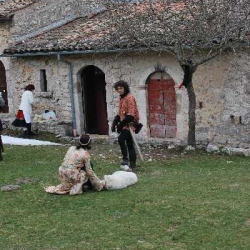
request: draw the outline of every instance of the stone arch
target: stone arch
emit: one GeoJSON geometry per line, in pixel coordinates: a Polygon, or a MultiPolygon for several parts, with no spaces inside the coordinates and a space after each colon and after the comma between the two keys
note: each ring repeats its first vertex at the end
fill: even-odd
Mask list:
{"type": "Polygon", "coordinates": [[[80,104],[81,106],[79,110],[83,113],[79,116],[83,118],[84,123],[80,125],[84,127],[82,130],[86,133],[104,135],[108,135],[109,131],[107,115],[106,90],[106,86],[105,75],[103,71],[99,68],[93,65],[88,65],[81,69],[78,74],[79,79],[80,83],[78,92],[80,96],[80,104]]]}
{"type": "Polygon", "coordinates": [[[160,71],[156,71],[149,76],[146,81],[147,90],[148,112],[148,121],[150,137],[161,138],[176,138],[177,126],[176,119],[177,109],[176,94],[175,87],[175,83],[172,77],[168,74],[164,72],[160,71]]]}
{"type": "MultiPolygon", "coordinates": [[[[181,82],[183,78],[183,72],[181,68],[178,64],[178,70],[176,70],[176,66],[170,67],[166,67],[164,71],[166,73],[170,75],[176,84],[181,83],[181,82]]],[[[139,86],[142,88],[146,86],[147,80],[149,76],[150,75],[157,71],[155,66],[150,66],[152,67],[149,67],[145,70],[143,72],[140,79],[139,86]]]]}
{"type": "Polygon", "coordinates": [[[6,71],[3,63],[0,59],[0,91],[2,95],[5,102],[5,107],[1,109],[0,108],[0,112],[7,113],[9,112],[8,99],[7,87],[6,76],[6,71]]]}

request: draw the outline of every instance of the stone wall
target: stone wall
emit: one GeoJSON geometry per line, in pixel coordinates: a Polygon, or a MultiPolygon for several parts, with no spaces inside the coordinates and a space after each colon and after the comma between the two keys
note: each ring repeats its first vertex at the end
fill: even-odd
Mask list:
{"type": "Polygon", "coordinates": [[[32,125],[32,129],[35,130],[49,132],[57,135],[61,137],[70,136],[72,136],[72,123],[70,122],[33,122],[32,125]]]}
{"type": "MultiPolygon", "coordinates": [[[[249,51],[245,51],[237,56],[226,54],[199,67],[195,74],[194,81],[194,86],[197,97],[197,142],[203,144],[211,142],[221,145],[231,145],[237,147],[246,147],[250,145],[249,134],[250,129],[249,100],[249,51]]],[[[176,140],[180,143],[186,143],[188,128],[188,100],[186,88],[178,89],[179,84],[182,80],[182,71],[176,60],[168,54],[157,55],[150,52],[145,55],[134,54],[117,57],[110,54],[91,56],[83,55],[61,56],[72,64],[77,129],[79,133],[83,130],[84,117],[81,109],[82,103],[79,86],[81,85],[80,73],[87,65],[94,65],[104,72],[106,81],[108,119],[110,124],[117,111],[118,97],[111,84],[122,78],[131,85],[131,91],[137,99],[142,122],[144,126],[142,132],[137,136],[140,141],[150,140],[147,116],[147,92],[146,79],[161,65],[174,80],[177,99],[177,135],[176,140]]],[[[64,62],[59,62],[55,56],[46,57],[42,56],[33,58],[28,57],[12,59],[8,81],[9,86],[11,86],[10,99],[15,111],[17,111],[23,89],[27,84],[32,83],[36,85],[35,98],[37,102],[34,114],[40,114],[47,109],[55,111],[60,121],[71,122],[71,106],[69,88],[68,68],[64,62]],[[40,69],[46,69],[48,84],[48,93],[40,92],[40,69]]],[[[166,139],[157,139],[161,141],[166,139]]]]}
{"type": "MultiPolygon", "coordinates": [[[[187,126],[182,125],[187,123],[187,106],[183,104],[187,101],[187,95],[186,91],[183,91],[178,88],[179,84],[182,80],[182,71],[176,60],[170,55],[164,53],[160,56],[153,53],[148,53],[145,55],[134,54],[120,56],[110,55],[90,57],[80,58],[75,57],[73,60],[74,75],[74,82],[79,82],[79,78],[77,74],[87,65],[94,65],[101,69],[105,73],[105,77],[107,84],[106,88],[107,98],[108,119],[110,124],[117,113],[118,106],[118,95],[112,87],[113,83],[121,79],[125,80],[129,83],[131,90],[135,97],[138,103],[139,111],[141,115],[140,119],[144,126],[138,137],[141,140],[147,140],[149,137],[149,133],[147,115],[147,90],[146,81],[150,74],[154,73],[159,66],[166,69],[166,72],[172,77],[176,84],[177,104],[178,108],[177,113],[177,140],[185,140],[187,133],[187,126]]],[[[78,121],[77,120],[78,127],[83,127],[82,123],[84,119],[77,107],[76,110],[80,115],[78,121]]],[[[81,103],[80,96],[76,94],[75,98],[76,102],[76,106],[81,107],[81,103]]]]}
{"type": "Polygon", "coordinates": [[[230,145],[234,147],[249,147],[250,143],[250,94],[249,90],[250,82],[250,76],[249,72],[250,62],[250,50],[245,50],[236,55],[230,54],[211,61],[200,67],[195,75],[195,89],[197,96],[197,140],[203,142],[212,142],[218,145],[230,145]],[[202,108],[200,106],[202,102],[202,108]]]}
{"type": "Polygon", "coordinates": [[[12,82],[12,91],[9,99],[15,98],[15,102],[13,102],[14,111],[18,110],[22,94],[26,85],[31,84],[35,84],[35,90],[34,94],[35,98],[34,114],[42,114],[46,110],[54,110],[60,119],[66,122],[71,121],[71,106],[69,97],[68,76],[68,72],[67,65],[57,61],[56,57],[51,57],[47,58],[43,57],[39,57],[32,60],[26,57],[22,59],[20,58],[15,59],[11,59],[11,72],[13,72],[10,77],[8,83],[12,82]],[[40,83],[40,69],[45,69],[47,74],[48,86],[48,92],[41,92],[40,83]]]}
{"type": "Polygon", "coordinates": [[[250,76],[249,72],[250,66],[250,51],[246,51],[245,53],[240,53],[237,57],[233,57],[229,68],[226,83],[223,87],[221,98],[224,103],[224,106],[221,114],[221,118],[220,123],[216,124],[215,131],[214,142],[224,145],[230,145],[236,147],[240,147],[244,148],[249,147],[250,143],[250,93],[249,89],[250,85],[250,76]]]}
{"type": "MultiPolygon", "coordinates": [[[[141,115],[141,121],[144,125],[143,130],[138,137],[143,140],[147,139],[149,135],[147,120],[147,101],[146,97],[147,93],[146,85],[146,81],[150,74],[154,73],[157,67],[161,64],[176,83],[177,103],[178,108],[177,117],[177,139],[185,139],[187,132],[187,126],[182,125],[187,123],[187,106],[183,104],[187,101],[186,91],[179,90],[178,86],[182,78],[182,72],[177,62],[169,55],[159,57],[154,54],[147,54],[147,61],[144,55],[131,55],[120,57],[116,57],[113,55],[107,55],[91,57],[83,55],[73,56],[63,56],[67,61],[71,62],[73,70],[74,94],[77,127],[79,134],[83,129],[84,121],[84,117],[81,109],[82,105],[80,85],[80,73],[83,68],[89,65],[94,65],[101,69],[105,74],[106,81],[107,103],[108,120],[111,123],[117,112],[118,96],[112,87],[112,84],[119,79],[123,79],[129,83],[132,91],[136,97],[141,115]]],[[[71,115],[71,104],[70,100],[68,70],[67,65],[63,62],[59,62],[55,56],[41,57],[29,58],[31,57],[11,59],[11,73],[7,82],[11,87],[11,94],[9,98],[13,104],[13,117],[18,108],[22,94],[25,86],[30,83],[34,84],[36,88],[35,93],[35,103],[34,114],[40,114],[47,110],[54,110],[60,121],[70,122],[72,118],[71,115]],[[40,85],[40,72],[41,68],[46,70],[48,85],[48,92],[41,92],[40,85]]]]}

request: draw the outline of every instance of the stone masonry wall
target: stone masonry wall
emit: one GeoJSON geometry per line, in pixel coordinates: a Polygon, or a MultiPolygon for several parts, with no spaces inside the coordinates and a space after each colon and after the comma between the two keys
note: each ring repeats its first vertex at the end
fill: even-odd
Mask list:
{"type": "MultiPolygon", "coordinates": [[[[194,85],[197,98],[197,139],[198,143],[205,144],[212,142],[223,145],[229,145],[245,147],[250,144],[249,139],[249,91],[249,52],[243,52],[237,58],[232,55],[225,55],[202,66],[196,71],[194,79],[194,85]]],[[[161,65],[174,80],[176,84],[175,88],[177,97],[177,139],[184,144],[186,141],[188,129],[188,102],[187,93],[185,88],[179,89],[178,87],[182,79],[182,71],[176,60],[169,55],[163,54],[160,56],[148,53],[144,55],[125,55],[118,57],[110,55],[89,56],[85,55],[71,56],[62,56],[67,60],[72,63],[77,128],[79,133],[83,129],[84,117],[81,109],[82,105],[80,85],[80,73],[83,68],[89,65],[94,65],[101,69],[105,74],[106,82],[108,119],[110,124],[117,111],[118,97],[116,92],[112,89],[112,84],[119,79],[123,79],[131,85],[131,91],[135,96],[137,100],[141,117],[141,121],[144,125],[142,132],[137,137],[141,140],[149,140],[149,133],[147,115],[147,96],[146,79],[161,65]]],[[[68,69],[66,64],[62,62],[58,62],[56,57],[50,56],[51,57],[27,58],[23,58],[11,59],[11,65],[8,83],[12,88],[10,99],[14,97],[12,101],[14,105],[14,110],[17,110],[23,89],[28,83],[32,83],[36,85],[35,98],[37,104],[34,113],[41,114],[45,109],[55,110],[59,118],[59,121],[71,122],[71,107],[68,81],[68,69]],[[46,69],[48,84],[48,93],[40,93],[40,69],[46,69]]]]}
{"type": "Polygon", "coordinates": [[[211,142],[218,145],[229,145],[235,147],[240,147],[245,148],[250,146],[250,90],[250,76],[249,71],[250,63],[249,50],[245,50],[237,54],[236,56],[232,54],[224,56],[209,62],[203,66],[199,67],[198,71],[195,75],[195,80],[194,84],[197,97],[197,140],[203,142],[211,142]]]}
{"type": "Polygon", "coordinates": [[[55,110],[57,115],[65,121],[71,121],[71,106],[69,97],[68,78],[68,72],[67,65],[59,62],[57,60],[54,56],[49,58],[41,57],[36,60],[30,60],[30,58],[16,59],[12,59],[11,70],[13,73],[10,77],[9,82],[14,82],[11,96],[15,98],[14,107],[15,112],[20,104],[21,97],[25,86],[29,84],[34,84],[36,89],[34,93],[36,103],[34,109],[34,114],[42,114],[46,110],[55,110]],[[48,86],[48,92],[41,92],[40,83],[40,69],[45,69],[47,74],[48,86]]]}
{"type": "MultiPolygon", "coordinates": [[[[145,55],[125,55],[118,57],[114,55],[110,55],[90,57],[80,58],[75,57],[73,61],[74,74],[76,74],[73,82],[79,82],[79,78],[77,78],[77,73],[87,65],[94,65],[101,69],[105,74],[106,84],[108,118],[110,125],[114,117],[117,113],[118,107],[118,95],[112,87],[114,82],[123,79],[129,83],[132,93],[134,94],[138,104],[139,111],[141,115],[140,119],[144,126],[138,137],[141,140],[147,140],[149,137],[149,133],[147,117],[147,94],[146,81],[150,74],[154,73],[159,66],[166,69],[166,72],[172,77],[176,84],[175,88],[177,96],[177,139],[181,140],[185,138],[187,134],[187,126],[182,125],[187,123],[187,106],[183,105],[187,100],[187,95],[186,91],[179,90],[178,87],[182,79],[182,71],[176,60],[168,54],[163,54],[160,56],[152,53],[148,53],[145,55]]],[[[81,107],[81,99],[80,95],[75,95],[76,106],[81,107]]],[[[80,115],[77,122],[79,127],[83,127],[84,118],[80,115]]],[[[82,113],[77,107],[77,113],[81,114],[82,113]]]]}
{"type": "Polygon", "coordinates": [[[226,80],[230,64],[231,58],[229,55],[224,55],[223,57],[212,60],[205,64],[200,66],[195,73],[194,76],[193,82],[196,95],[196,118],[197,124],[196,128],[198,141],[208,141],[208,142],[213,140],[213,134],[212,130],[216,124],[220,123],[221,113],[223,109],[224,103],[221,98],[223,92],[223,88],[226,83],[226,80]]]}
{"type": "MultiPolygon", "coordinates": [[[[145,83],[150,74],[154,73],[161,63],[163,68],[166,68],[167,73],[173,78],[176,83],[177,103],[178,108],[177,117],[178,128],[177,135],[177,139],[181,139],[185,137],[187,132],[186,127],[182,124],[187,122],[187,106],[183,105],[187,100],[186,92],[178,89],[178,85],[181,81],[181,76],[182,72],[174,58],[166,55],[156,58],[154,54],[147,54],[147,56],[143,55],[132,55],[120,57],[108,56],[97,56],[93,57],[81,55],[75,56],[64,56],[65,59],[72,63],[75,99],[75,104],[78,132],[82,132],[84,121],[82,106],[81,93],[79,75],[84,66],[93,65],[99,67],[106,75],[107,104],[108,117],[110,124],[117,112],[118,96],[112,87],[112,84],[119,79],[125,79],[131,86],[131,90],[138,101],[138,105],[141,112],[141,120],[144,125],[143,131],[140,134],[141,139],[145,140],[149,134],[147,120],[147,102],[146,98],[147,92],[145,83]]],[[[31,57],[11,59],[10,76],[8,80],[9,85],[12,86],[10,98],[13,105],[14,113],[18,109],[23,89],[28,83],[32,83],[36,86],[35,95],[36,104],[34,110],[34,114],[40,114],[47,110],[54,110],[60,121],[71,122],[71,108],[69,88],[68,69],[66,64],[58,61],[55,56],[45,57],[41,56],[31,59],[31,57]],[[40,87],[40,70],[45,68],[48,82],[48,92],[41,92],[40,87]]]]}
{"type": "Polygon", "coordinates": [[[231,61],[227,76],[226,83],[223,87],[221,98],[224,103],[224,106],[221,115],[220,123],[216,123],[215,129],[214,142],[218,144],[227,145],[232,145],[235,147],[249,148],[250,144],[250,75],[249,71],[250,67],[250,50],[240,54],[237,57],[233,56],[231,61]]]}

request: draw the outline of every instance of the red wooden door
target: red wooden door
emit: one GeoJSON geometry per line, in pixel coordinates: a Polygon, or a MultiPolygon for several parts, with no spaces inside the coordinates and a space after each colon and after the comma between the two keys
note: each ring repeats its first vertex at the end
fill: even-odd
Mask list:
{"type": "Polygon", "coordinates": [[[9,112],[8,101],[7,89],[6,76],[6,72],[3,64],[0,60],[0,92],[2,92],[2,95],[5,101],[5,108],[4,113],[8,113],[9,112]]]}
{"type": "Polygon", "coordinates": [[[177,131],[176,122],[176,95],[174,85],[175,85],[173,79],[150,79],[148,83],[148,98],[149,116],[150,136],[158,138],[172,138],[176,137],[176,129],[177,131]]]}

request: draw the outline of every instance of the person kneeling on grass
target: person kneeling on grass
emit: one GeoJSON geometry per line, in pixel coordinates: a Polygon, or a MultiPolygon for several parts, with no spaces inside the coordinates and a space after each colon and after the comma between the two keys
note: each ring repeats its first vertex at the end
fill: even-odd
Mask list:
{"type": "Polygon", "coordinates": [[[103,189],[105,183],[98,178],[91,167],[90,154],[88,151],[91,147],[90,148],[91,141],[91,137],[87,134],[85,134],[80,136],[77,146],[71,146],[68,150],[60,167],[59,168],[59,175],[62,183],[57,186],[50,186],[45,188],[45,192],[49,193],[62,194],[69,194],[71,195],[82,194],[83,190],[83,185],[89,182],[95,191],[99,191],[103,189]]]}

